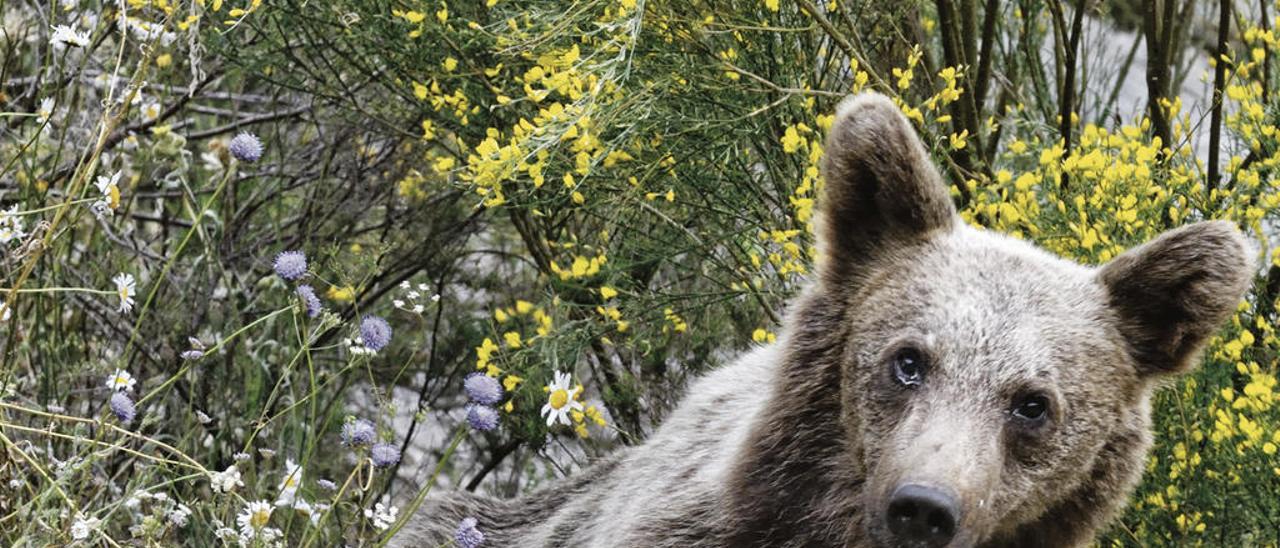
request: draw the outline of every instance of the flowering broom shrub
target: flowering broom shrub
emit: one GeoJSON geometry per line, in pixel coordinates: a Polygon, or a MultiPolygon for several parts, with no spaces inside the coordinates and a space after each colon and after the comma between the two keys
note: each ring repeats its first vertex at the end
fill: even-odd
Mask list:
{"type": "MultiPolygon", "coordinates": [[[[891,95],[925,138],[967,222],[1030,240],[1075,260],[1096,265],[1170,227],[1209,218],[1233,220],[1258,243],[1259,282],[1192,374],[1157,395],[1157,443],[1132,506],[1098,541],[1108,545],[1275,545],[1280,527],[1280,411],[1275,402],[1280,255],[1272,245],[1279,208],[1276,80],[1271,76],[1276,6],[1234,4],[945,0],[910,2],[736,0],[422,1],[66,0],[4,6],[0,206],[0,541],[7,545],[375,545],[384,542],[432,489],[467,488],[513,497],[652,432],[690,379],[749,346],[773,343],[786,299],[802,286],[815,257],[811,227],[824,132],[841,97],[866,89],[891,95]],[[1114,61],[1088,29],[1135,28],[1114,61]],[[1140,102],[1119,92],[1129,72],[1146,76],[1140,102]],[[1196,46],[1212,64],[1204,75],[1182,70],[1196,46]],[[1185,82],[1202,82],[1203,100],[1184,102],[1185,82]]],[[[462,520],[457,545],[484,545],[475,520],[462,520]]]]}

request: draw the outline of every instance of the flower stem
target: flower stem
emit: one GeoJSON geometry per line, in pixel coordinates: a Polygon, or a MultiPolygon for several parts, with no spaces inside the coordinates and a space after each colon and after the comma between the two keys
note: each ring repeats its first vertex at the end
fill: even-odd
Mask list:
{"type": "Polygon", "coordinates": [[[384,546],[403,528],[416,512],[427,496],[452,454],[466,436],[466,423],[459,425],[451,443],[434,469],[432,474],[418,494],[402,514],[400,518],[377,545],[380,548],[384,546]]]}

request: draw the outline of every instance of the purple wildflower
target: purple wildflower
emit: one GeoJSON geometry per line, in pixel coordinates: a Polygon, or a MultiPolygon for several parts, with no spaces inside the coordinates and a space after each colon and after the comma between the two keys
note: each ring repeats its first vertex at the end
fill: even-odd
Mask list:
{"type": "Polygon", "coordinates": [[[485,539],[483,533],[477,529],[478,521],[475,517],[468,517],[460,521],[455,535],[455,539],[460,548],[477,548],[481,546],[485,539]]]}
{"type": "Polygon", "coordinates": [[[399,462],[401,455],[400,450],[393,444],[383,442],[373,445],[370,451],[370,459],[375,467],[383,468],[391,466],[399,462]]]}
{"type": "Polygon", "coordinates": [[[353,447],[357,447],[366,446],[372,444],[376,436],[376,428],[373,422],[366,419],[357,419],[357,420],[344,423],[341,430],[341,437],[344,444],[353,447]]]}
{"type": "Polygon", "coordinates": [[[115,391],[112,396],[109,403],[111,410],[121,422],[127,425],[133,421],[136,416],[136,406],[132,399],[123,391],[115,391]]]}
{"type": "Polygon", "coordinates": [[[467,416],[468,423],[475,429],[481,431],[489,431],[493,430],[498,426],[499,420],[498,412],[492,407],[485,405],[471,404],[469,408],[467,416]]]}
{"type": "Polygon", "coordinates": [[[360,327],[361,340],[365,347],[376,352],[387,346],[392,336],[392,328],[386,320],[376,316],[368,315],[363,318],[360,327]]]}
{"type": "Polygon", "coordinates": [[[307,262],[305,254],[300,251],[286,251],[277,255],[273,265],[275,271],[281,278],[291,281],[295,280],[303,276],[307,270],[307,262]]]}
{"type": "Polygon", "coordinates": [[[322,309],[322,305],[313,288],[309,285],[305,284],[301,284],[296,287],[295,292],[299,298],[303,301],[307,316],[311,318],[317,317],[320,313],[322,309]]]}
{"type": "Polygon", "coordinates": [[[263,145],[259,138],[254,135],[247,132],[243,132],[233,137],[229,144],[228,148],[231,154],[240,161],[251,162],[256,162],[261,158],[263,151],[263,145]]]}
{"type": "Polygon", "coordinates": [[[476,372],[467,376],[464,381],[464,387],[468,396],[473,402],[490,406],[495,405],[501,401],[504,393],[503,388],[497,379],[480,372],[476,372]]]}

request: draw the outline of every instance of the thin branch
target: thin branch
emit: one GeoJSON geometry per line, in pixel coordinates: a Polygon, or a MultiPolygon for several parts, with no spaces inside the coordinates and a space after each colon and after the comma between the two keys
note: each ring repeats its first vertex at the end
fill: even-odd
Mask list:
{"type": "Polygon", "coordinates": [[[1208,158],[1208,170],[1206,182],[1207,187],[1210,192],[1217,186],[1220,176],[1220,145],[1222,129],[1222,105],[1224,96],[1225,80],[1225,72],[1227,61],[1227,42],[1230,32],[1232,0],[1220,0],[1219,26],[1217,36],[1217,45],[1214,62],[1214,85],[1213,89],[1208,158]]]}

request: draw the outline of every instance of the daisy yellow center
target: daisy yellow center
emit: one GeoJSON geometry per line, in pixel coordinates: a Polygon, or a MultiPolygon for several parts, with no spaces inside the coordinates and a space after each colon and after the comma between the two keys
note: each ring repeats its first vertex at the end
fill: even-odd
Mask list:
{"type": "Polygon", "coordinates": [[[286,479],[285,484],[286,487],[297,487],[297,481],[296,476],[291,475],[286,479]]]}
{"type": "Polygon", "coordinates": [[[269,509],[261,509],[253,512],[250,518],[250,525],[257,530],[267,525],[271,513],[269,509]]]}
{"type": "Polygon", "coordinates": [[[120,386],[128,385],[127,384],[127,379],[126,379],[122,376],[117,376],[114,381],[115,385],[120,386]]]}
{"type": "Polygon", "coordinates": [[[108,204],[111,209],[117,209],[119,206],[121,197],[119,188],[115,185],[111,185],[108,190],[109,204],[108,204]]]}
{"type": "Polygon", "coordinates": [[[129,290],[127,286],[121,286],[118,290],[118,295],[121,300],[126,300],[129,296],[129,290]]]}
{"type": "Polygon", "coordinates": [[[560,409],[566,405],[568,401],[568,392],[563,389],[558,389],[551,393],[549,400],[550,405],[555,409],[560,409]]]}

